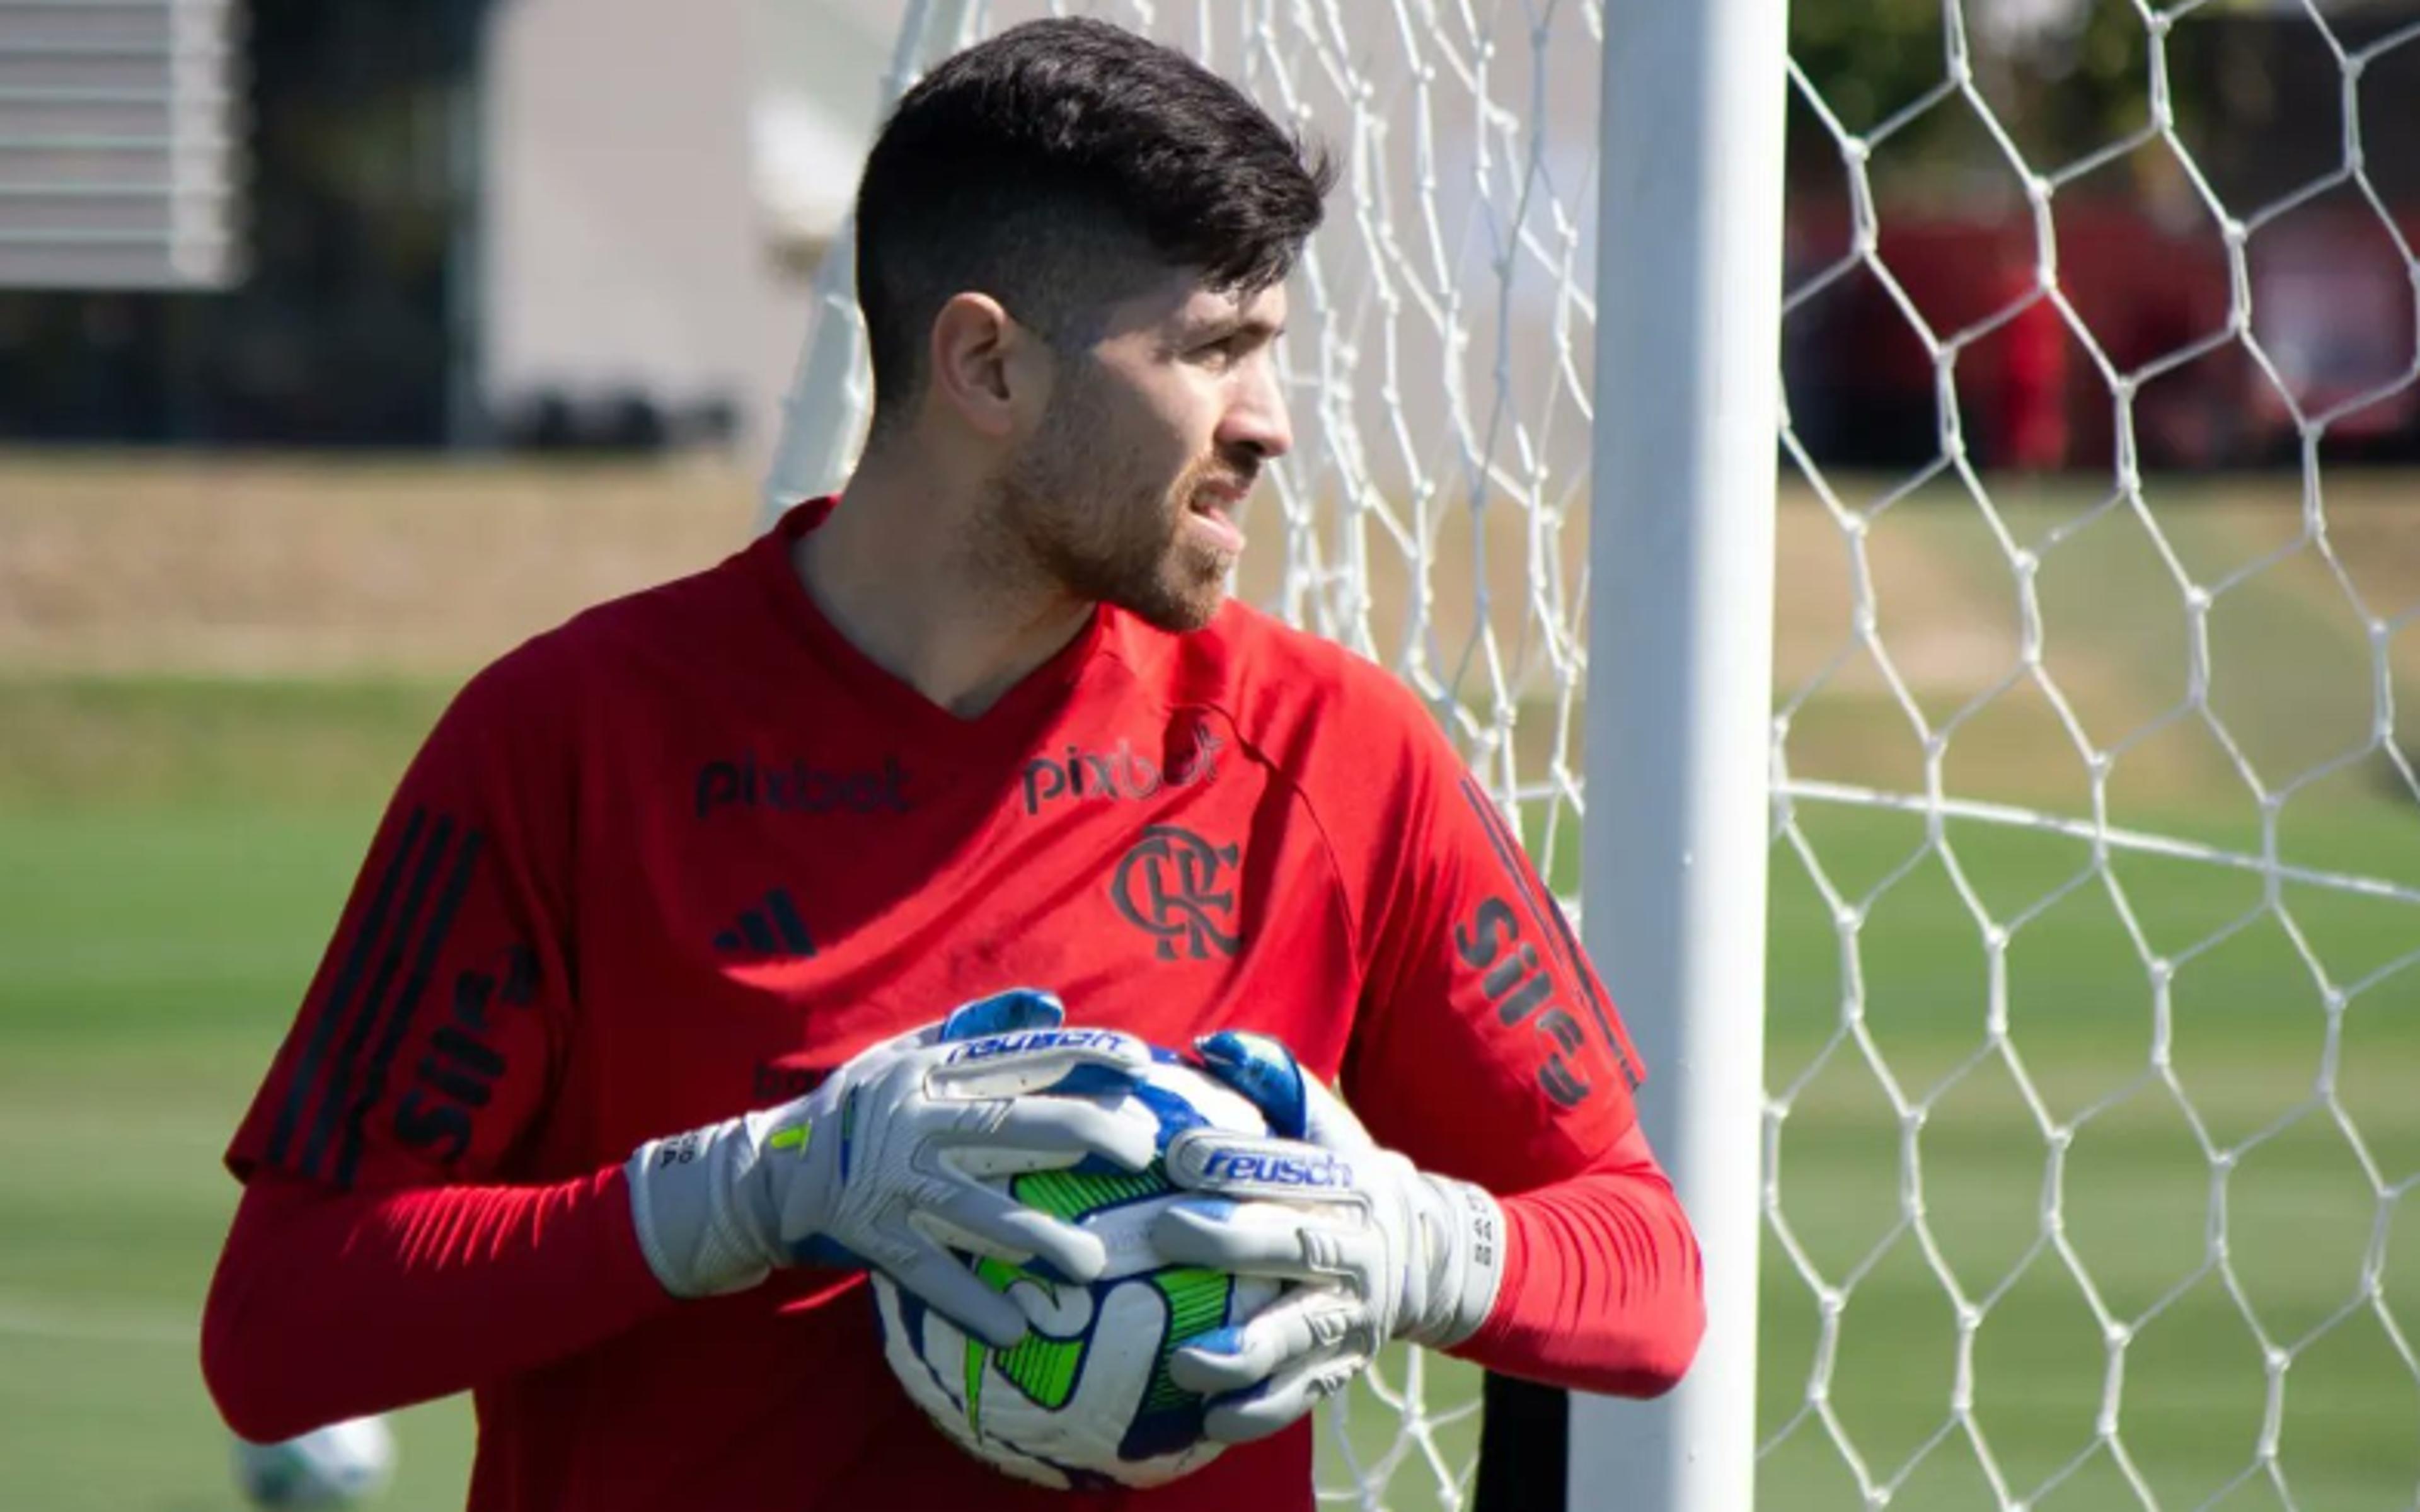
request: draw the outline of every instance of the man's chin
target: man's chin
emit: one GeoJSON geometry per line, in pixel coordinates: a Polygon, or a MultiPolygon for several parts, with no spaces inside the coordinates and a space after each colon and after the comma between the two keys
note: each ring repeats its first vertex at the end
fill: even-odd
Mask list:
{"type": "Polygon", "coordinates": [[[1182,635],[1205,628],[1213,622],[1226,599],[1226,578],[1223,572],[1205,583],[1177,586],[1164,585],[1147,594],[1128,595],[1113,602],[1160,630],[1182,635]]]}
{"type": "Polygon", "coordinates": [[[1163,603],[1145,608],[1128,606],[1138,616],[1157,628],[1172,634],[1187,634],[1206,628],[1215,619],[1226,597],[1222,590],[1217,596],[1204,600],[1187,599],[1163,603]]]}
{"type": "Polygon", "coordinates": [[[1088,575],[1093,592],[1085,594],[1073,574],[1066,581],[1078,594],[1108,603],[1164,631],[1180,635],[1209,626],[1224,604],[1235,560],[1234,554],[1199,549],[1193,543],[1179,541],[1148,569],[1128,573],[1100,572],[1088,575]]]}

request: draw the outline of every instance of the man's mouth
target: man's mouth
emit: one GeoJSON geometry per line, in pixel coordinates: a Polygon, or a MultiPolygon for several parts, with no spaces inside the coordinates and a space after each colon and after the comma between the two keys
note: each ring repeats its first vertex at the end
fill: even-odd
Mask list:
{"type": "Polygon", "coordinates": [[[1249,477],[1232,477],[1205,480],[1195,491],[1192,504],[1197,513],[1212,509],[1221,513],[1229,512],[1250,493],[1254,480],[1249,477]]]}
{"type": "Polygon", "coordinates": [[[1246,538],[1233,521],[1233,510],[1249,492],[1249,482],[1236,480],[1223,480],[1214,483],[1206,483],[1194,490],[1188,503],[1188,511],[1203,534],[1210,536],[1218,547],[1229,552],[1241,551],[1246,538]]]}

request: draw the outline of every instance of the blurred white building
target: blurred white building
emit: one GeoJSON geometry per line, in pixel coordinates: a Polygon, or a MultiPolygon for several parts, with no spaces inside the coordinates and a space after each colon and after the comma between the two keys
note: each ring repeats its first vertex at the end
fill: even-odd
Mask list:
{"type": "Polygon", "coordinates": [[[688,0],[675,11],[648,0],[504,0],[492,9],[486,62],[480,286],[480,383],[486,410],[511,426],[544,401],[586,413],[638,400],[674,420],[708,407],[730,407],[748,454],[762,455],[806,325],[807,271],[845,214],[875,125],[903,7],[898,0],[688,0]]]}

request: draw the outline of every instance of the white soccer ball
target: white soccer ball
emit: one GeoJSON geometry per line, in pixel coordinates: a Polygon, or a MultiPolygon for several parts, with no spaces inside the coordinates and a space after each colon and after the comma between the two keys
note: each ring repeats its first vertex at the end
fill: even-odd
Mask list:
{"type": "Polygon", "coordinates": [[[255,1505],[271,1508],[339,1508],[356,1505],[383,1491],[393,1479],[396,1444],[384,1418],[370,1416],[340,1422],[286,1441],[265,1444],[236,1439],[232,1455],[238,1488],[255,1505]]]}
{"type": "MultiPolygon", "coordinates": [[[[1205,1464],[1224,1447],[1202,1437],[1204,1400],[1169,1380],[1167,1365],[1176,1350],[1203,1334],[1249,1319],[1281,1293],[1278,1283],[1164,1262],[1147,1238],[1151,1219],[1182,1196],[1157,1160],[1140,1174],[1101,1164],[996,1179],[1016,1199],[1099,1233],[1109,1254],[1109,1270],[1090,1288],[1055,1281],[999,1261],[966,1256],[975,1273],[1019,1303],[1034,1330],[1012,1349],[997,1350],[966,1334],[876,1271],[871,1278],[887,1360],[909,1396],[950,1438],[979,1458],[1018,1478],[1063,1489],[1163,1485],[1205,1464]]],[[[1267,1130],[1255,1105],[1205,1073],[1170,1058],[1155,1064],[1131,1093],[1159,1118],[1161,1149],[1182,1129],[1206,1124],[1257,1134],[1267,1130]]]]}

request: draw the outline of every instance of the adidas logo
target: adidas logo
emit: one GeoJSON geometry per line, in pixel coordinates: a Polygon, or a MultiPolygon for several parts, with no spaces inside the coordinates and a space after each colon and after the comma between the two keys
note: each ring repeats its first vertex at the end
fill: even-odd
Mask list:
{"type": "Polygon", "coordinates": [[[720,954],[768,957],[779,955],[812,957],[817,952],[814,944],[788,889],[777,887],[764,895],[761,908],[750,908],[741,913],[734,925],[715,934],[712,948],[720,954]]]}

